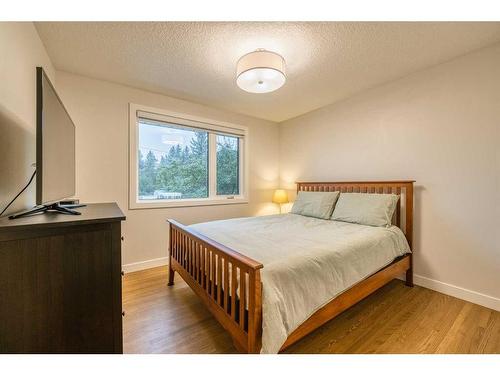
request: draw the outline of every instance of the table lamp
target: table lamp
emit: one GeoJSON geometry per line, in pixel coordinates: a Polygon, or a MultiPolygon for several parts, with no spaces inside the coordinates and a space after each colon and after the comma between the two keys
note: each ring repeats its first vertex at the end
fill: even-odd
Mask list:
{"type": "Polygon", "coordinates": [[[272,202],[275,203],[279,204],[280,208],[280,215],[282,212],[282,204],[287,203],[289,202],[288,197],[286,190],[282,189],[278,189],[274,191],[272,202]]]}

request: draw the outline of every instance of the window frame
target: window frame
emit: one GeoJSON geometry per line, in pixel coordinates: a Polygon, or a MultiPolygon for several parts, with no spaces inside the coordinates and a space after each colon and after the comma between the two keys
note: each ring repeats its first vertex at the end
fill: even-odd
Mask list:
{"type": "Polygon", "coordinates": [[[233,204],[243,204],[248,203],[248,128],[241,125],[218,121],[194,115],[129,103],[129,209],[169,208],[174,207],[186,207],[233,204]],[[173,123],[182,127],[203,129],[208,131],[208,198],[198,198],[167,200],[138,200],[138,162],[137,158],[138,152],[139,113],[146,114],[148,118],[169,123],[173,123]],[[217,195],[216,176],[217,171],[216,162],[216,134],[233,136],[238,135],[239,143],[239,195],[217,195]]]}

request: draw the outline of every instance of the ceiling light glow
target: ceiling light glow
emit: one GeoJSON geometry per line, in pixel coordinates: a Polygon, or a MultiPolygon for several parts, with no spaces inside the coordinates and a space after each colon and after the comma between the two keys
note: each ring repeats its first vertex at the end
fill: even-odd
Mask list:
{"type": "Polygon", "coordinates": [[[285,67],[285,61],[283,57],[276,53],[267,50],[259,49],[259,50],[246,54],[239,59],[237,65],[236,84],[243,90],[252,93],[266,93],[274,91],[283,86],[286,80],[285,67]]]}

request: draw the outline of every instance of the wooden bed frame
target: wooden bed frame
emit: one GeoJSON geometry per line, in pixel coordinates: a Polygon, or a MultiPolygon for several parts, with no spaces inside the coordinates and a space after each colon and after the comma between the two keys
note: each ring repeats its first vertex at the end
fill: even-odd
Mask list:
{"type": "MultiPolygon", "coordinates": [[[[249,353],[259,353],[261,346],[262,320],[262,288],[260,275],[262,264],[204,236],[174,220],[168,220],[170,225],[169,248],[169,285],[173,285],[176,271],[201,299],[214,316],[229,333],[239,351],[249,353]]],[[[345,291],[316,312],[295,330],[290,335],[279,351],[282,351],[308,334],[406,271],[406,285],[413,286],[412,254],[408,254],[397,259],[389,265],[345,291]]],[[[367,193],[394,194],[401,195],[393,218],[393,224],[401,228],[412,249],[413,223],[413,181],[370,181],[368,182],[297,182],[297,191],[333,191],[367,193]]]]}

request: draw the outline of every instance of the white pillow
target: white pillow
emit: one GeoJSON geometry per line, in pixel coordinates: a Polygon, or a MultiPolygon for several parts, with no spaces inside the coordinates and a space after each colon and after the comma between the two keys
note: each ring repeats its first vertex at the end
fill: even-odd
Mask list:
{"type": "Polygon", "coordinates": [[[313,192],[299,191],[297,198],[292,206],[291,213],[323,219],[328,219],[330,218],[335,204],[339,196],[339,192],[313,192]]]}
{"type": "Polygon", "coordinates": [[[341,193],[332,215],[331,219],[334,220],[380,227],[387,227],[391,226],[392,218],[400,195],[392,194],[378,194],[356,193],[341,193]]]}

